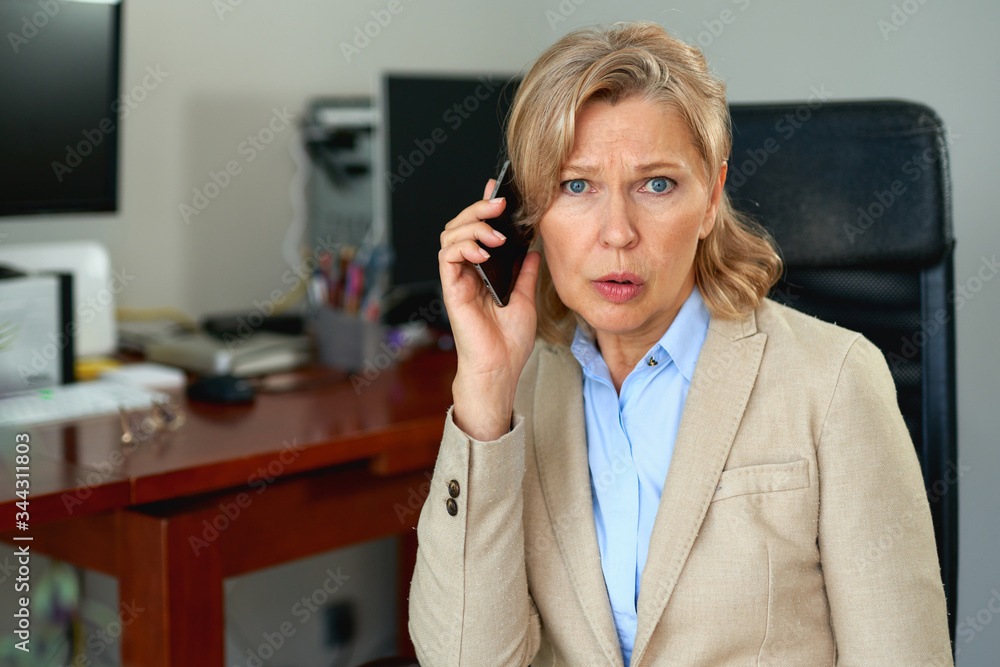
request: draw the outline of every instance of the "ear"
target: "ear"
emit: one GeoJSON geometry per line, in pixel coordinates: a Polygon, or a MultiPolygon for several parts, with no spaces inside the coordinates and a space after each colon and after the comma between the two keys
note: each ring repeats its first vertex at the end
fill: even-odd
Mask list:
{"type": "Polygon", "coordinates": [[[712,190],[708,206],[699,231],[699,239],[704,239],[713,230],[723,191],[728,165],[727,161],[723,161],[720,168],[712,190]]]}

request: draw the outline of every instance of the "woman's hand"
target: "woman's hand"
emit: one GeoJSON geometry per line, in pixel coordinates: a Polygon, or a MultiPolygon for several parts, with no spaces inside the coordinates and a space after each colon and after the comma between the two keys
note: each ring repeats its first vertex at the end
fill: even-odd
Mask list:
{"type": "MultiPolygon", "coordinates": [[[[497,306],[472,264],[488,260],[476,240],[491,248],[506,242],[489,226],[488,219],[498,216],[507,204],[504,200],[494,202],[484,199],[469,206],[447,224],[441,235],[439,266],[445,304],[454,334],[458,358],[458,368],[453,386],[454,406],[452,415],[455,422],[465,433],[477,440],[495,440],[509,430],[517,381],[534,345],[536,325],[535,292],[540,257],[537,252],[529,252],[524,261],[508,305],[502,308],[497,306]]],[[[490,179],[483,194],[486,198],[493,190],[495,181],[490,179]]]]}

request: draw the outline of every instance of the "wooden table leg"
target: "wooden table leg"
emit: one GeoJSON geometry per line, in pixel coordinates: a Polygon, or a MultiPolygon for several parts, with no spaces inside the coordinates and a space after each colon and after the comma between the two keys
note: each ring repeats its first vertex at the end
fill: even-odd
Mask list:
{"type": "Polygon", "coordinates": [[[160,667],[201,665],[212,667],[224,665],[224,591],[217,542],[202,540],[205,529],[199,514],[167,518],[152,516],[132,511],[122,511],[119,516],[118,563],[120,603],[135,608],[134,619],[122,634],[122,662],[125,667],[160,667]],[[193,546],[190,538],[197,538],[193,546]]]}
{"type": "Polygon", "coordinates": [[[276,481],[262,491],[241,490],[134,510],[123,510],[119,513],[117,566],[121,604],[131,604],[137,609],[135,620],[123,631],[122,654],[125,667],[223,667],[225,642],[223,579],[306,556],[390,535],[400,535],[397,644],[400,654],[414,656],[406,625],[408,593],[417,551],[415,524],[419,509],[413,501],[427,481],[430,471],[417,471],[386,476],[372,475],[362,464],[276,481]]]}

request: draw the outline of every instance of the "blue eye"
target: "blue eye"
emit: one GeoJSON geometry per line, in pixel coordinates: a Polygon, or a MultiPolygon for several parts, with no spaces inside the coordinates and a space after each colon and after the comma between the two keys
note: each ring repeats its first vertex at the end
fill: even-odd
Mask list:
{"type": "Polygon", "coordinates": [[[658,177],[647,181],[646,185],[649,190],[655,193],[662,193],[667,191],[672,185],[672,183],[668,178],[658,177]]]}
{"type": "Polygon", "coordinates": [[[574,194],[581,194],[586,190],[587,184],[585,180],[581,179],[574,179],[564,182],[563,187],[570,192],[574,194]]]}

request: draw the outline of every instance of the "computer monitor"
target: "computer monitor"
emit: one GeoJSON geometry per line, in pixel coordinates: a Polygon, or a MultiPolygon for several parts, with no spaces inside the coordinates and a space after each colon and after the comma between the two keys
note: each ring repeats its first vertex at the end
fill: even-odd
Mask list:
{"type": "Polygon", "coordinates": [[[111,211],[117,208],[118,122],[149,92],[141,85],[119,99],[120,4],[117,0],[94,2],[39,2],[35,0],[3,0],[0,4],[0,34],[4,35],[0,58],[0,127],[4,131],[0,148],[0,171],[4,178],[0,190],[0,215],[79,211],[111,211]]]}
{"type": "Polygon", "coordinates": [[[391,284],[414,292],[435,293],[440,290],[437,254],[440,247],[440,234],[446,223],[472,202],[482,198],[487,180],[497,175],[504,150],[503,127],[519,79],[510,74],[467,74],[463,75],[386,73],[382,82],[383,143],[382,182],[377,189],[384,194],[385,211],[394,259],[391,284]]]}

